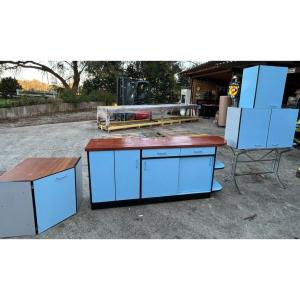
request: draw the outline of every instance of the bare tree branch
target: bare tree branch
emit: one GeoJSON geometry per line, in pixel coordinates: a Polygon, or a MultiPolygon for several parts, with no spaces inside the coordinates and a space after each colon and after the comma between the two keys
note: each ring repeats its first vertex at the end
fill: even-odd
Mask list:
{"type": "MultiPolygon", "coordinates": [[[[23,68],[27,68],[36,69],[42,71],[47,72],[51,74],[60,81],[65,88],[70,89],[71,87],[63,77],[51,68],[46,65],[33,61],[0,61],[0,64],[5,65],[9,65],[4,68],[9,69],[15,69],[20,67],[23,68]]],[[[74,62],[72,62],[72,65],[69,63],[73,70],[74,72],[74,62]]],[[[78,81],[77,89],[78,88],[80,79],[80,75],[78,80],[78,78],[75,79],[78,81]]],[[[74,74],[75,76],[75,71],[74,74]]]]}

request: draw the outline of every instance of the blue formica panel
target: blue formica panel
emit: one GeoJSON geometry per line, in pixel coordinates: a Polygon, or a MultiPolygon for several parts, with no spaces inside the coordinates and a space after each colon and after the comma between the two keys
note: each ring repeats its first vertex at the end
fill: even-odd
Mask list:
{"type": "Polygon", "coordinates": [[[115,180],[116,200],[120,200],[135,199],[139,198],[140,188],[140,150],[120,150],[115,152],[115,180]]]}
{"type": "Polygon", "coordinates": [[[299,109],[272,109],[271,114],[267,143],[267,148],[277,148],[292,147],[294,138],[297,120],[298,113],[299,109]]]}
{"type": "Polygon", "coordinates": [[[243,73],[241,91],[239,106],[241,108],[279,108],[282,106],[282,102],[288,69],[287,67],[283,67],[265,66],[261,65],[243,69],[243,73]]]}
{"type": "Polygon", "coordinates": [[[213,175],[214,161],[214,156],[204,156],[200,157],[198,156],[196,157],[186,157],[180,158],[179,166],[178,189],[178,194],[201,193],[207,193],[211,192],[212,182],[213,178],[212,173],[213,175]]]}
{"type": "Polygon", "coordinates": [[[266,144],[268,135],[269,122],[270,122],[271,109],[256,109],[229,107],[228,109],[227,116],[225,134],[225,138],[230,146],[240,149],[259,149],[266,148],[266,144]]]}
{"type": "Polygon", "coordinates": [[[91,198],[93,203],[112,201],[115,201],[116,198],[115,193],[115,185],[114,162],[114,151],[96,151],[94,152],[90,152],[89,155],[90,179],[92,198],[91,198]]]}
{"type": "Polygon", "coordinates": [[[178,192],[178,180],[179,162],[179,158],[165,158],[161,159],[144,159],[142,162],[142,198],[158,197],[176,195],[178,192]]]}
{"type": "Polygon", "coordinates": [[[76,213],[76,205],[75,176],[74,169],[70,169],[35,181],[33,183],[35,195],[35,204],[37,221],[38,233],[42,232],[62,221],[76,213]]]}

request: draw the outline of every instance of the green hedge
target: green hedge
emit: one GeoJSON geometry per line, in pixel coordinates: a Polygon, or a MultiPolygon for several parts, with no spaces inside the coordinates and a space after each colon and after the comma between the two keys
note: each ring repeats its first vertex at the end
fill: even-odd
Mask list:
{"type": "Polygon", "coordinates": [[[60,99],[57,99],[33,97],[32,98],[28,97],[9,99],[0,99],[0,108],[7,108],[21,106],[27,106],[40,104],[55,103],[63,102],[70,103],[76,103],[85,102],[98,101],[103,103],[103,105],[111,105],[116,103],[116,97],[115,95],[105,91],[94,91],[88,94],[75,95],[70,91],[65,91],[60,95],[60,99]]]}
{"type": "Polygon", "coordinates": [[[53,103],[53,99],[37,98],[33,98],[25,97],[27,98],[9,99],[0,99],[0,108],[6,108],[22,106],[27,106],[40,104],[53,103]]]}
{"type": "Polygon", "coordinates": [[[97,91],[92,91],[92,92],[88,94],[74,95],[72,92],[68,91],[64,91],[61,95],[61,97],[64,102],[75,103],[84,102],[97,101],[103,102],[104,105],[111,105],[115,103],[116,103],[116,95],[113,94],[109,92],[101,90],[97,91]]]}

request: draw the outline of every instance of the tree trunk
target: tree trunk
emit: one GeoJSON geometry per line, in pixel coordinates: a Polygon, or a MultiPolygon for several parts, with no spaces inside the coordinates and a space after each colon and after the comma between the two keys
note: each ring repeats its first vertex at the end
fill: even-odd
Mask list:
{"type": "Polygon", "coordinates": [[[78,68],[78,62],[76,61],[72,61],[73,72],[74,72],[73,76],[73,80],[72,91],[75,93],[79,92],[78,91],[80,80],[80,74],[78,68]]]}

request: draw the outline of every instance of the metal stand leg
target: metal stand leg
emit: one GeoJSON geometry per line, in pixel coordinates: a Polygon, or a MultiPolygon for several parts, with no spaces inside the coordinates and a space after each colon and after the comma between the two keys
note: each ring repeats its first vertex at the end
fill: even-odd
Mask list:
{"type": "Polygon", "coordinates": [[[282,154],[291,150],[291,148],[286,149],[280,152],[279,149],[262,149],[265,150],[270,150],[258,158],[255,158],[250,155],[251,151],[258,151],[258,149],[248,150],[239,150],[235,151],[234,149],[230,147],[233,153],[233,156],[231,164],[231,172],[229,176],[225,177],[225,181],[233,181],[235,187],[238,192],[242,194],[236,179],[237,176],[255,175],[270,174],[274,174],[275,178],[281,187],[285,189],[286,187],[279,177],[279,167],[282,154]],[[259,163],[262,162],[273,162],[271,171],[267,170],[254,172],[252,171],[245,173],[239,173],[236,171],[238,163],[259,163]],[[247,160],[243,159],[239,161],[239,156],[243,154],[249,159],[247,160]],[[274,156],[267,158],[274,152],[275,158],[274,156]]]}
{"type": "Polygon", "coordinates": [[[284,151],[280,152],[276,150],[275,152],[276,158],[274,165],[274,175],[280,186],[284,189],[286,189],[286,187],[282,181],[281,180],[279,176],[279,172],[278,174],[280,162],[282,154],[288,151],[284,151]]]}
{"type": "Polygon", "coordinates": [[[239,194],[242,194],[238,185],[236,178],[236,171],[238,159],[239,155],[243,153],[241,153],[235,152],[231,147],[230,149],[232,150],[233,154],[233,156],[231,164],[231,171],[229,176],[225,177],[224,181],[233,181],[233,183],[235,187],[239,194]]]}

